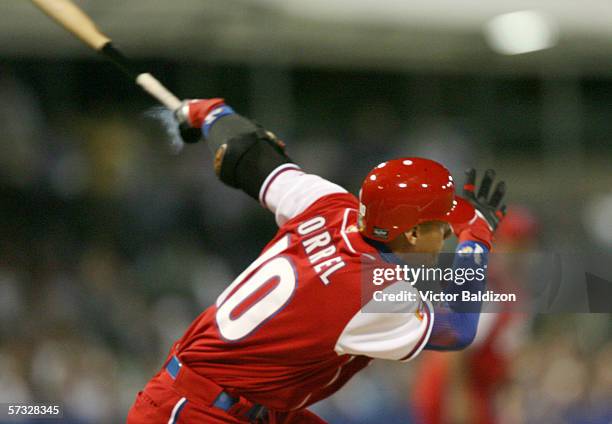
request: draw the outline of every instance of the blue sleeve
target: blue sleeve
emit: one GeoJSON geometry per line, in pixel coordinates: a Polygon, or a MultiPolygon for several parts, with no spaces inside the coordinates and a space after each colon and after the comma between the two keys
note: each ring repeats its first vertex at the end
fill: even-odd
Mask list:
{"type": "MultiPolygon", "coordinates": [[[[486,286],[486,272],[485,277],[481,281],[475,280],[467,282],[462,285],[451,282],[445,293],[459,295],[457,301],[444,303],[434,306],[434,322],[431,334],[425,349],[443,351],[462,350],[471,344],[475,337],[479,320],[482,301],[461,301],[461,291],[468,291],[472,294],[484,291],[486,286]]],[[[457,246],[453,263],[453,269],[467,268],[486,270],[488,255],[488,248],[482,244],[472,241],[466,241],[457,246]]]]}

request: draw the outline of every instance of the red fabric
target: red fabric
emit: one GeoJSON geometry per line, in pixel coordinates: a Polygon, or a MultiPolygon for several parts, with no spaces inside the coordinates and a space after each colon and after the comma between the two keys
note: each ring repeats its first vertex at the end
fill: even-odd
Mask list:
{"type": "MultiPolygon", "coordinates": [[[[178,349],[181,360],[197,373],[211,379],[228,391],[238,393],[250,400],[276,410],[284,411],[303,408],[331,395],[341,387],[357,372],[372,360],[366,357],[343,355],[339,356],[333,349],[343,329],[361,307],[361,268],[362,252],[377,255],[376,250],[364,241],[357,230],[357,199],[351,194],[333,194],[324,197],[313,204],[307,210],[284,225],[263,252],[289,234],[291,241],[281,256],[291,261],[297,281],[292,297],[284,306],[249,334],[237,340],[225,340],[217,322],[218,305],[211,306],[196,319],[178,343],[178,349]],[[329,247],[315,248],[308,253],[302,242],[308,238],[323,234],[326,230],[336,251],[325,259],[339,257],[344,266],[329,276],[329,282],[325,284],[308,257],[329,247]],[[325,221],[324,227],[305,236],[298,233],[299,223],[321,216],[325,221]],[[348,230],[341,234],[342,225],[348,230]]],[[[240,282],[219,306],[227,303],[242,287],[240,282]]]]}
{"type": "Polygon", "coordinates": [[[512,315],[508,313],[497,313],[496,321],[484,343],[476,349],[467,352],[466,359],[468,370],[469,395],[472,401],[471,406],[474,424],[493,424],[497,423],[495,411],[495,397],[498,389],[502,387],[507,378],[510,357],[507,352],[500,352],[495,347],[496,341],[508,327],[512,315]]]}
{"type": "MultiPolygon", "coordinates": [[[[126,424],[168,424],[175,406],[185,396],[187,401],[176,417],[176,424],[250,424],[247,420],[237,418],[220,409],[201,402],[202,390],[198,390],[199,397],[194,397],[192,393],[187,393],[177,388],[170,376],[164,371],[160,371],[137,396],[134,404],[128,414],[126,424]]],[[[328,424],[323,420],[307,410],[301,410],[293,413],[277,412],[271,412],[268,420],[268,424],[328,424]]]]}
{"type": "Polygon", "coordinates": [[[201,128],[203,124],[205,119],[211,111],[219,107],[224,105],[224,99],[220,98],[213,98],[211,99],[195,100],[188,102],[188,118],[190,125],[194,128],[201,128]]]}
{"type": "Polygon", "coordinates": [[[416,383],[415,389],[412,393],[412,407],[416,422],[425,424],[442,424],[446,393],[445,388],[449,385],[450,375],[451,357],[449,353],[432,352],[428,352],[422,358],[420,364],[417,368],[415,378],[416,383]]]}
{"type": "Polygon", "coordinates": [[[528,209],[521,206],[513,205],[508,208],[506,216],[500,223],[496,231],[496,240],[503,242],[530,242],[537,238],[539,231],[539,224],[537,219],[533,213],[528,209]]]}
{"type": "Polygon", "coordinates": [[[493,233],[485,219],[480,216],[478,216],[474,222],[459,229],[453,227],[454,231],[459,231],[459,243],[466,241],[477,241],[486,245],[489,250],[491,250],[492,246],[493,233]]]}
{"type": "MultiPolygon", "coordinates": [[[[162,371],[153,378],[137,396],[136,400],[129,412],[127,419],[127,424],[168,424],[174,407],[184,395],[173,387],[173,381],[166,372],[162,371]]],[[[189,399],[178,415],[177,423],[235,424],[243,424],[247,421],[240,421],[220,409],[204,405],[197,399],[189,399]]]]}
{"type": "Polygon", "coordinates": [[[523,319],[521,317],[509,312],[501,312],[496,314],[496,320],[488,335],[484,342],[472,351],[468,351],[467,355],[471,379],[475,387],[488,392],[494,392],[496,387],[506,380],[508,376],[508,367],[509,363],[508,352],[500,351],[497,345],[497,340],[503,337],[504,332],[507,332],[513,319],[523,319]]]}
{"type": "Polygon", "coordinates": [[[475,347],[470,347],[464,352],[454,354],[434,352],[427,352],[419,363],[415,379],[417,383],[411,397],[411,403],[418,424],[445,424],[449,422],[448,413],[451,403],[448,398],[452,386],[458,384],[465,384],[469,403],[467,409],[470,415],[469,422],[475,424],[496,424],[495,405],[495,397],[498,391],[507,380],[508,371],[512,352],[500,351],[496,346],[499,339],[503,337],[505,332],[509,331],[514,315],[509,313],[496,313],[495,318],[495,323],[481,344],[475,347]],[[466,366],[465,373],[456,373],[456,366],[466,366]],[[455,381],[461,377],[464,381],[455,381]],[[457,361],[457,354],[461,359],[457,361]]]}

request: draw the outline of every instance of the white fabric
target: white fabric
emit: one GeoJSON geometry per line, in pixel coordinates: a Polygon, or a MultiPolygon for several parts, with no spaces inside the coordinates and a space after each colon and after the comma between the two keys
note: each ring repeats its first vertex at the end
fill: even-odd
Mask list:
{"type": "Polygon", "coordinates": [[[305,173],[294,164],[284,164],[275,169],[266,179],[260,190],[260,200],[263,205],[275,214],[275,218],[279,227],[305,210],[316,201],[326,195],[337,193],[347,193],[345,189],[318,176],[305,173]]]}
{"type": "MultiPolygon", "coordinates": [[[[433,308],[429,302],[419,302],[385,302],[384,307],[386,312],[363,312],[363,308],[354,315],[341,334],[335,346],[335,351],[339,354],[363,355],[374,358],[407,361],[418,355],[425,345],[430,335],[433,324],[433,308]]],[[[421,299],[416,289],[406,282],[398,282],[386,288],[382,293],[396,293],[400,290],[405,290],[416,293],[417,299],[421,299]]],[[[378,303],[374,299],[369,302],[378,303]]]]}
{"type": "Polygon", "coordinates": [[[172,410],[171,415],[168,421],[168,424],[175,424],[176,422],[177,417],[178,413],[181,408],[187,401],[186,397],[182,397],[175,405],[172,410]]]}

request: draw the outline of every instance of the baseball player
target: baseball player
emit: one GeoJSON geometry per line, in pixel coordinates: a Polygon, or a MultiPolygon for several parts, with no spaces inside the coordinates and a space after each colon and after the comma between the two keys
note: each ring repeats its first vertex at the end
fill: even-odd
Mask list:
{"type": "MultiPolygon", "coordinates": [[[[126,421],[130,424],[172,423],[271,423],[312,424],[325,422],[305,408],[333,394],[374,358],[408,362],[423,350],[459,350],[472,343],[479,319],[479,303],[467,313],[456,303],[432,304],[422,300],[404,303],[401,313],[362,312],[362,268],[396,266],[418,252],[426,262],[434,261],[446,238],[454,232],[459,241],[454,267],[480,267],[491,247],[493,233],[503,215],[504,182],[498,183],[490,196],[494,174],[491,169],[485,173],[479,191],[475,193],[475,171],[470,169],[464,191],[465,199],[455,196],[454,180],[442,165],[423,158],[402,158],[381,163],[368,174],[362,186],[359,199],[337,185],[302,170],[285,153],[283,144],[271,133],[238,114],[221,99],[187,101],[177,113],[179,121],[199,130],[213,152],[215,172],[224,183],[244,191],[273,213],[280,229],[256,260],[242,272],[192,324],[172,348],[161,369],[138,395],[126,421]],[[479,252],[478,258],[465,252],[479,252]]],[[[484,281],[462,286],[462,290],[484,290],[484,281]]]]}
{"type": "MultiPolygon", "coordinates": [[[[421,424],[442,424],[460,421],[475,424],[491,424],[502,421],[499,416],[497,402],[499,394],[505,389],[510,381],[512,360],[518,354],[525,342],[528,318],[525,314],[502,308],[494,313],[484,313],[481,318],[475,339],[470,348],[452,355],[444,354],[431,354],[418,364],[415,379],[420,382],[418,389],[413,392],[411,402],[415,417],[415,422],[421,424]],[[464,411],[459,411],[451,406],[461,397],[464,411]],[[464,416],[463,420],[458,420],[458,415],[464,416]]],[[[516,205],[508,207],[508,214],[500,224],[496,232],[496,251],[507,253],[528,252],[537,245],[539,227],[537,219],[528,209],[516,205]]],[[[489,287],[501,291],[510,287],[520,288],[511,270],[516,264],[505,263],[488,274],[489,287]],[[509,268],[505,272],[499,268],[509,268]]]]}

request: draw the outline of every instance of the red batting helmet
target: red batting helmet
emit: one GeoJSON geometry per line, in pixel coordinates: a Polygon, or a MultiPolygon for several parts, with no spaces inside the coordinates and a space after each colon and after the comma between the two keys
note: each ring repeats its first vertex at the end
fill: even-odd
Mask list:
{"type": "Polygon", "coordinates": [[[421,223],[428,221],[449,221],[449,215],[455,204],[455,188],[452,176],[446,168],[437,162],[422,158],[401,158],[381,163],[367,175],[362,185],[360,193],[359,228],[362,234],[371,239],[382,241],[391,241],[400,234],[421,223]]]}

